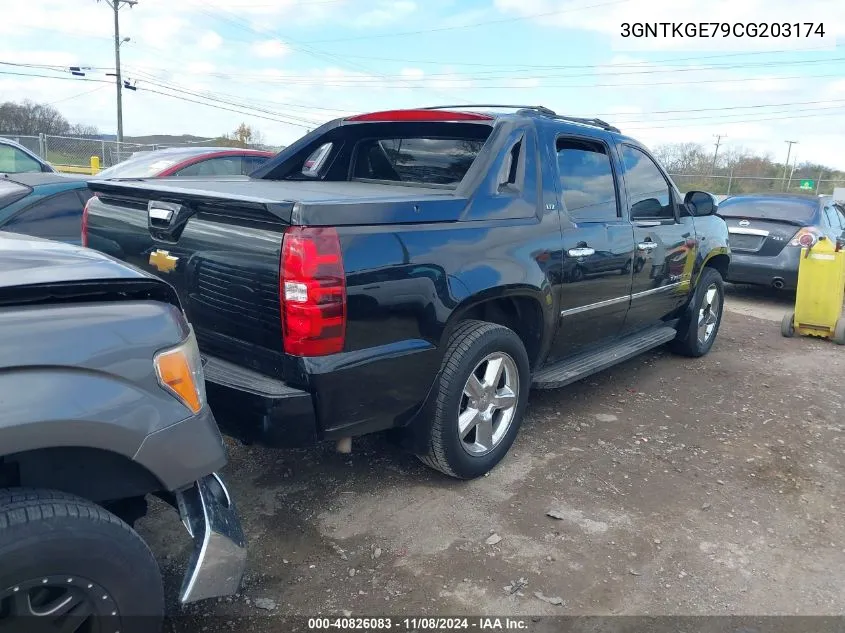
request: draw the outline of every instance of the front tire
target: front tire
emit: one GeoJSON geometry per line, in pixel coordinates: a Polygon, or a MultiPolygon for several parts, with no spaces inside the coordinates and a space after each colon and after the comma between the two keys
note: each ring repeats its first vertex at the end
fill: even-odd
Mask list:
{"type": "Polygon", "coordinates": [[[689,315],[681,321],[678,331],[678,336],[672,343],[672,350],[676,353],[691,357],[700,357],[706,355],[712,347],[716,338],[722,319],[724,304],[724,283],[720,274],[715,268],[705,267],[700,275],[697,287],[691,302],[689,315]]]}
{"type": "Polygon", "coordinates": [[[428,436],[428,452],[418,457],[427,465],[455,478],[472,479],[486,474],[500,462],[514,441],[522,421],[530,387],[530,371],[528,357],[522,341],[511,329],[495,324],[478,321],[467,321],[460,324],[450,338],[437,384],[428,436]]]}
{"type": "Polygon", "coordinates": [[[0,630],[27,622],[40,631],[39,624],[54,626],[61,631],[64,624],[69,630],[118,631],[125,633],[151,633],[159,630],[164,610],[163,587],[159,568],[147,545],[133,529],[101,507],[77,496],[49,490],[0,489],[0,630]]]}

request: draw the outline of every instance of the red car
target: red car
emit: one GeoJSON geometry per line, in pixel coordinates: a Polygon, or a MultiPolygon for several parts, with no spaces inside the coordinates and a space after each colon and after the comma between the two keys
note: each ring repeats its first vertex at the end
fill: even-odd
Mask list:
{"type": "Polygon", "coordinates": [[[100,172],[96,175],[96,179],[127,178],[149,178],[181,176],[224,176],[247,175],[259,167],[270,158],[274,156],[273,152],[257,150],[219,147],[178,147],[147,152],[140,154],[100,172]]]}

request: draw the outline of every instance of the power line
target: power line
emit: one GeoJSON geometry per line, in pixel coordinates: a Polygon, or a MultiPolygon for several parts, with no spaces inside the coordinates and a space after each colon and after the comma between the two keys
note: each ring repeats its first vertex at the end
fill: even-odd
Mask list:
{"type": "MultiPolygon", "coordinates": [[[[487,81],[503,79],[517,79],[521,80],[551,78],[622,76],[648,74],[691,72],[705,72],[713,70],[748,69],[775,66],[798,66],[845,61],[845,56],[823,60],[809,60],[786,62],[767,62],[747,64],[729,64],[702,66],[690,68],[670,68],[664,69],[630,70],[615,72],[535,75],[504,75],[485,77],[478,76],[485,73],[460,75],[460,81],[487,81]]],[[[211,76],[220,78],[268,80],[268,76],[246,73],[226,73],[218,71],[198,72],[185,72],[185,74],[211,76]]],[[[303,82],[315,82],[321,80],[312,75],[298,74],[274,75],[273,80],[298,83],[303,82]]],[[[357,83],[374,81],[372,77],[346,77],[337,80],[357,83]]],[[[431,73],[425,75],[416,81],[442,77],[455,77],[454,73],[431,73]]],[[[406,76],[401,75],[380,75],[384,80],[414,81],[406,76]]],[[[152,68],[154,70],[176,74],[168,69],[152,68]]],[[[516,73],[521,71],[510,71],[516,73]]]]}
{"type": "Polygon", "coordinates": [[[195,100],[182,96],[159,91],[149,88],[145,88],[143,92],[161,95],[204,106],[236,113],[258,118],[286,124],[298,127],[305,128],[314,127],[304,124],[296,123],[262,115],[245,112],[236,109],[228,108],[210,103],[195,100]]]}
{"type": "MultiPolygon", "coordinates": [[[[797,118],[808,119],[812,119],[830,116],[842,116],[842,112],[838,112],[810,115],[799,113],[782,117],[777,117],[757,118],[742,120],[731,121],[730,123],[752,123],[777,120],[791,120],[797,118]]],[[[632,130],[642,130],[665,129],[683,127],[690,127],[690,123],[682,123],[670,125],[653,125],[635,126],[625,129],[632,130]]]]}
{"type": "Polygon", "coordinates": [[[0,71],[0,74],[5,75],[10,75],[26,77],[41,78],[46,78],[59,80],[78,81],[85,81],[111,84],[112,82],[108,80],[96,79],[81,77],[64,77],[52,75],[13,72],[9,71],[0,71]]]}
{"type": "MultiPolygon", "coordinates": [[[[845,102],[845,100],[819,100],[815,101],[791,102],[772,104],[759,104],[744,106],[729,106],[710,108],[686,109],[669,110],[645,111],[630,114],[630,116],[638,116],[644,114],[659,114],[674,113],[697,112],[763,108],[768,107],[778,107],[796,105],[810,105],[828,103],[836,103],[845,102]]],[[[630,113],[596,113],[592,116],[625,116],[630,113]]]]}
{"type": "Polygon", "coordinates": [[[182,87],[156,77],[148,73],[142,71],[139,76],[142,83],[148,83],[177,92],[181,92],[186,94],[211,100],[268,114],[283,116],[303,123],[312,124],[316,123],[312,120],[293,115],[287,115],[275,110],[270,110],[254,106],[251,102],[245,102],[237,97],[232,96],[230,101],[221,97],[229,96],[210,91],[198,90],[193,90],[182,87]]]}
{"type": "Polygon", "coordinates": [[[527,15],[484,21],[470,24],[409,31],[404,31],[375,35],[315,40],[310,40],[305,43],[317,43],[340,42],[386,38],[446,31],[460,30],[504,23],[510,23],[569,13],[625,3],[631,0],[611,0],[613,1],[572,8],[527,15]]]}
{"type": "MultiPolygon", "coordinates": [[[[646,64],[660,64],[685,61],[696,61],[721,58],[788,53],[792,54],[804,52],[827,52],[831,49],[823,49],[811,48],[809,49],[787,49],[728,53],[680,58],[668,58],[656,60],[648,60],[618,64],[595,64],[545,65],[523,64],[491,63],[464,62],[452,60],[426,60],[393,58],[348,54],[344,53],[344,57],[401,63],[436,65],[467,66],[502,68],[528,69],[587,68],[640,66],[646,64]]],[[[842,44],[833,48],[843,48],[842,44]]]]}
{"type": "Polygon", "coordinates": [[[99,86],[99,87],[71,96],[48,103],[47,105],[53,106],[54,105],[71,100],[97,92],[106,88],[108,86],[99,86]]]}
{"type": "MultiPolygon", "coordinates": [[[[719,120],[726,120],[733,117],[741,117],[756,114],[752,112],[743,112],[732,114],[724,114],[684,117],[677,117],[658,119],[654,121],[660,123],[670,121],[688,121],[718,119],[719,120]]],[[[757,114],[768,116],[774,114],[802,114],[808,112],[812,112],[841,109],[845,106],[841,105],[816,108],[808,108],[797,110],[771,110],[757,114]]],[[[643,123],[650,122],[652,119],[632,119],[625,121],[619,121],[614,118],[614,121],[622,124],[633,123],[643,123]]]]}

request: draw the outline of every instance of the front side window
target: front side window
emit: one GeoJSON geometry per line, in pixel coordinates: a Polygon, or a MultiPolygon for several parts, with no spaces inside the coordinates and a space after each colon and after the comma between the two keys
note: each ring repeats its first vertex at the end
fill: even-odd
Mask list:
{"type": "Polygon", "coordinates": [[[604,146],[598,143],[569,139],[559,139],[557,143],[557,162],[564,206],[574,220],[595,221],[616,219],[618,215],[616,187],[610,159],[604,146]]]}
{"type": "Polygon", "coordinates": [[[675,215],[670,187],[667,181],[653,160],[646,154],[640,150],[631,146],[625,145],[622,150],[623,163],[626,184],[630,201],[631,213],[631,220],[661,220],[674,219],[675,215]]]}

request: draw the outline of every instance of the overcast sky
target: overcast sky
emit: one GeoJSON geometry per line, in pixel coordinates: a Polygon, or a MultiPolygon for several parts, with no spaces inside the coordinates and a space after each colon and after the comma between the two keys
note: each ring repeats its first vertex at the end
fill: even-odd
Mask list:
{"type": "MultiPolygon", "coordinates": [[[[845,3],[840,0],[609,0],[140,0],[134,8],[121,9],[121,35],[132,39],[121,47],[124,74],[138,89],[124,92],[124,134],[190,134],[212,137],[233,130],[243,120],[262,132],[265,142],[285,145],[319,123],[347,113],[407,106],[465,102],[542,104],[564,114],[602,117],[649,145],[696,140],[713,148],[716,134],[726,135],[721,148],[746,147],[785,160],[788,140],[794,140],[793,156],[845,170],[845,3]],[[623,21],[824,22],[825,37],[757,40],[622,40],[619,35],[623,21]]],[[[72,122],[91,123],[112,134],[116,128],[114,85],[101,82],[114,67],[112,11],[97,0],[28,0],[3,11],[0,30],[0,100],[31,100],[53,103],[72,122]],[[73,78],[61,68],[73,65],[90,67],[84,78],[73,78]],[[24,77],[11,73],[50,75],[46,77],[24,77]]]]}

